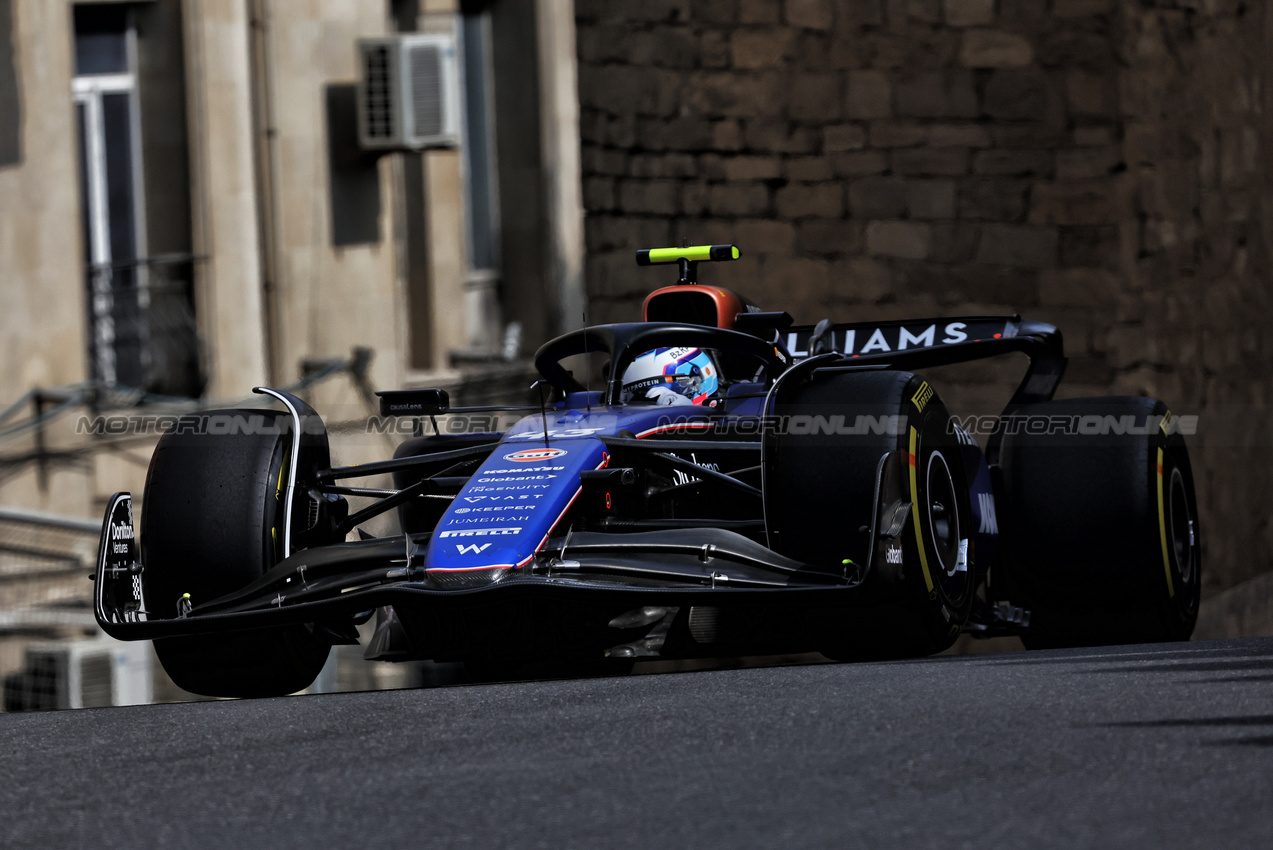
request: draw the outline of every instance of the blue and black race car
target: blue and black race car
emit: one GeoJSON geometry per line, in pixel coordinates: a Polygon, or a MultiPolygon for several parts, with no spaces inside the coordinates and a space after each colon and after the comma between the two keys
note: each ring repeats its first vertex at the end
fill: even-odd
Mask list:
{"type": "Polygon", "coordinates": [[[358,642],[358,626],[376,617],[368,658],[462,660],[477,667],[549,659],[626,665],[642,659],[818,652],[840,661],[921,656],[947,649],[959,635],[1019,635],[1031,648],[1187,639],[1199,609],[1201,536],[1183,421],[1156,400],[1137,397],[1053,399],[1066,364],[1059,330],[1018,317],[979,317],[795,327],[786,312],[763,312],[728,290],[697,284],[697,263],[738,258],[736,246],[641,250],[638,264],[679,266],[680,280],[645,299],[643,321],[583,328],[548,342],[536,354],[542,403],[502,431],[439,427],[439,421],[490,413],[492,408],[452,408],[441,389],[381,392],[381,414],[415,420],[414,433],[389,460],[333,467],[323,418],[297,396],[260,387],[278,408],[203,411],[184,417],[159,440],[147,479],[139,536],[128,493],[116,494],[107,510],[96,579],[96,616],[103,630],[122,640],[150,639],[172,680],[189,691],[218,696],[289,694],[313,682],[334,644],[358,642]],[[1013,353],[1030,363],[1002,412],[975,439],[918,370],[1013,353]],[[363,524],[396,511],[401,534],[374,537],[363,524]],[[389,473],[393,488],[357,486],[358,480],[389,473]]]}

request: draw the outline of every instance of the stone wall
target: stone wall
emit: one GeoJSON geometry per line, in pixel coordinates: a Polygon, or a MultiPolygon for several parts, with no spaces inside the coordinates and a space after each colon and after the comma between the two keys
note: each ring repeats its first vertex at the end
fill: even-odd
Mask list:
{"type": "MultiPolygon", "coordinates": [[[[1269,314],[1268,143],[1273,140],[1263,58],[1270,40],[1264,4],[1212,0],[577,0],[588,288],[593,321],[635,319],[643,295],[669,275],[634,266],[632,249],[692,242],[735,242],[744,259],[701,274],[805,322],[910,316],[1021,312],[1062,326],[1072,362],[1061,395],[1145,393],[1202,418],[1193,444],[1201,494],[1209,588],[1226,587],[1269,568],[1273,541],[1267,521],[1273,436],[1267,425],[1269,343],[1262,332],[1269,314]]],[[[985,405],[1012,369],[995,367],[953,376],[966,404],[985,405]]]]}
{"type": "Polygon", "coordinates": [[[1210,588],[1225,587],[1269,570],[1273,539],[1268,520],[1273,497],[1273,430],[1270,426],[1270,365],[1273,343],[1266,330],[1273,313],[1269,247],[1273,245],[1273,209],[1269,205],[1273,168],[1268,152],[1273,149],[1273,68],[1267,60],[1273,40],[1273,13],[1264,4],[1222,0],[1203,3],[1157,2],[1119,3],[1119,108],[1125,160],[1134,181],[1135,253],[1121,266],[1114,326],[1105,335],[1105,353],[1118,389],[1152,394],[1198,409],[1203,418],[1194,452],[1207,525],[1210,588]]]}

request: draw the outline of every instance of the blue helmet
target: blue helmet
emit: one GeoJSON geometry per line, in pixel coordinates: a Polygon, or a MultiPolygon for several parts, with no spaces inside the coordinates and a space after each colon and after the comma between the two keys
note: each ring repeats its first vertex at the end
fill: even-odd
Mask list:
{"type": "Polygon", "coordinates": [[[636,399],[650,399],[662,404],[702,404],[720,389],[720,371],[712,356],[705,349],[681,347],[677,348],[659,348],[645,353],[636,358],[623,374],[622,397],[625,402],[636,399]]]}

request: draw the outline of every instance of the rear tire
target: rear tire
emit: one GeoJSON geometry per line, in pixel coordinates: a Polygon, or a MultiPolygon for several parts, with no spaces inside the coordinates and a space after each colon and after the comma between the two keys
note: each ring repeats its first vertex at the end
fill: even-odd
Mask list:
{"type": "MultiPolygon", "coordinates": [[[[147,478],[141,532],[144,596],[152,617],[172,618],[184,593],[195,605],[240,589],[263,575],[281,556],[284,495],[281,484],[291,445],[287,414],[258,410],[213,410],[185,416],[158,442],[147,478]]],[[[284,628],[160,639],[153,642],[160,662],[175,684],[185,690],[207,696],[257,697],[290,694],[312,684],[327,659],[331,644],[315,637],[308,626],[289,626],[284,628]]]]}
{"type": "Polygon", "coordinates": [[[1183,437],[1155,423],[1170,415],[1162,402],[1137,396],[1053,401],[1015,410],[1017,417],[1051,417],[1047,422],[1072,421],[1076,433],[1005,435],[1000,456],[1004,490],[1003,559],[1007,575],[1006,590],[1015,602],[1031,609],[1031,626],[1023,640],[1029,649],[1188,640],[1197,619],[1201,581],[1201,535],[1193,477],[1183,437]],[[1138,429],[1146,433],[1115,433],[1138,429]]]}
{"type": "Polygon", "coordinates": [[[788,556],[837,573],[872,563],[863,591],[873,600],[869,607],[812,611],[811,623],[819,651],[839,661],[924,656],[950,647],[969,616],[975,596],[975,573],[961,554],[961,543],[971,535],[971,513],[962,452],[945,406],[924,379],[906,372],[880,371],[824,376],[785,393],[776,412],[779,417],[800,414],[825,418],[828,424],[864,433],[794,433],[790,418],[788,432],[773,439],[773,463],[766,462],[766,516],[772,548],[788,556]],[[876,483],[883,455],[895,455],[884,468],[883,507],[911,502],[897,540],[870,548],[869,528],[873,519],[883,525],[885,517],[875,515],[876,483]],[[902,564],[888,564],[882,549],[900,545],[902,564]]]}

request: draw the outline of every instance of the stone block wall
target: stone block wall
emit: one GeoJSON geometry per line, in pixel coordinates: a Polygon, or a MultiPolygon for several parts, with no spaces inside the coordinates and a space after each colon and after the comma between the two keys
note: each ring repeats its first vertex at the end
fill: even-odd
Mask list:
{"type": "MultiPolygon", "coordinates": [[[[633,250],[691,242],[736,242],[744,258],[700,274],[803,321],[1018,312],[1061,325],[1072,361],[1062,395],[1145,393],[1201,418],[1194,441],[1211,589],[1225,587],[1271,568],[1273,537],[1267,518],[1273,495],[1273,428],[1269,428],[1269,256],[1273,129],[1267,47],[1273,44],[1273,11],[1237,0],[576,0],[590,321],[636,319],[641,296],[670,279],[667,270],[636,268],[633,250]]],[[[989,404],[1008,371],[997,367],[951,376],[968,405],[989,404]]]]}

